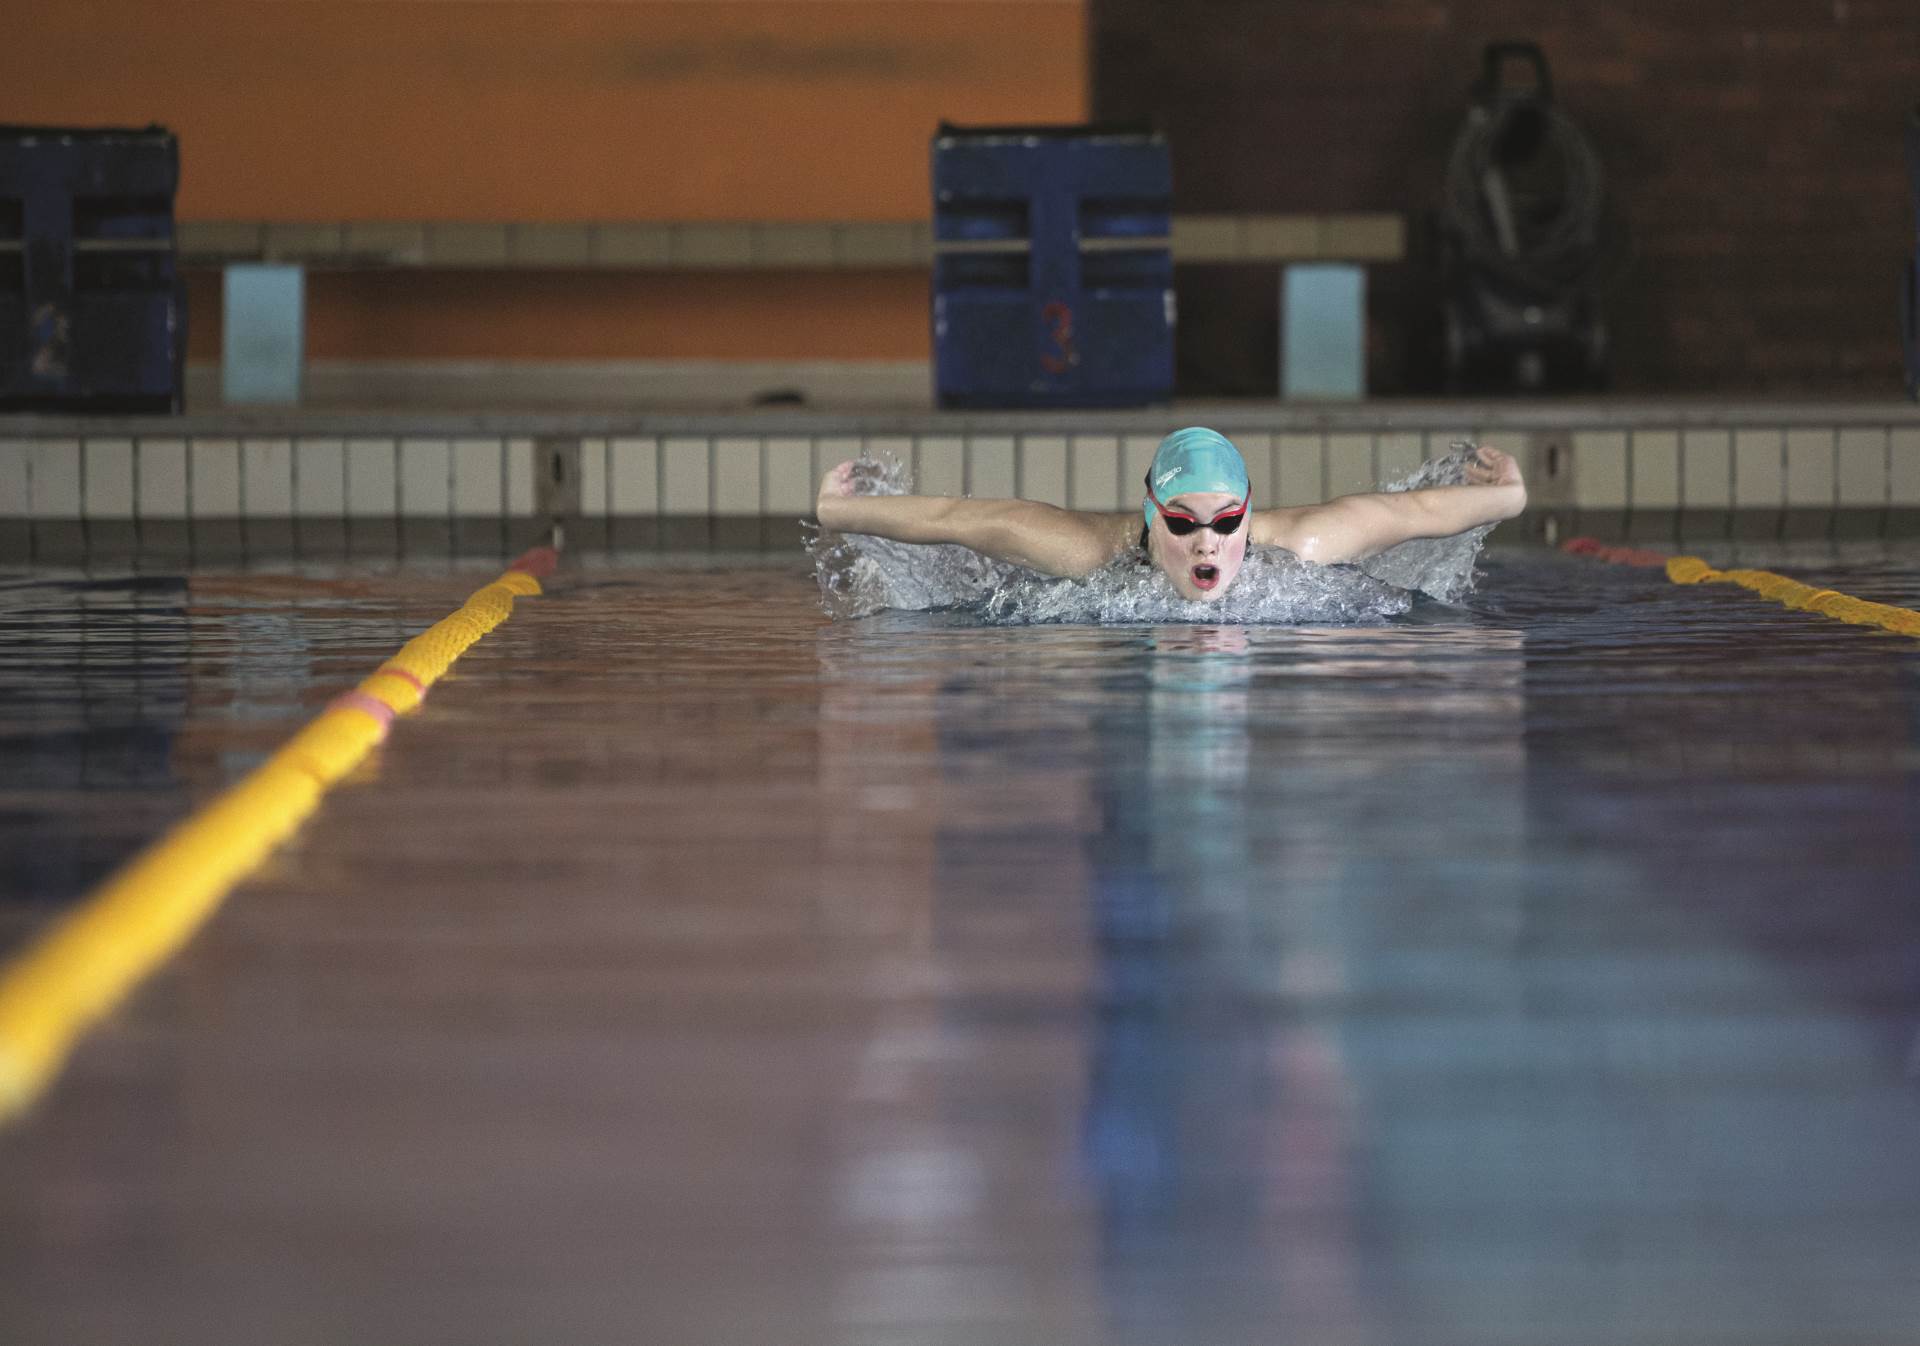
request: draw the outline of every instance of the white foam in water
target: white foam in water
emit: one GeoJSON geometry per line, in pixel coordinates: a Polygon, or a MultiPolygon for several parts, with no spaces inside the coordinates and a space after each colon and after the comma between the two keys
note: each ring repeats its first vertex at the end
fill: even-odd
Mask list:
{"type": "MultiPolygon", "coordinates": [[[[849,619],[887,610],[971,610],[988,624],[1085,623],[1122,624],[1202,623],[1351,624],[1380,620],[1407,611],[1416,591],[1453,603],[1473,588],[1475,560],[1492,524],[1453,537],[1408,541],[1355,565],[1319,566],[1278,548],[1249,547],[1243,568],[1223,598],[1210,604],[1183,600],[1160,569],[1126,554],[1086,579],[1057,579],[953,545],[906,544],[869,536],[809,528],[807,542],[828,615],[849,619]]],[[[1460,483],[1471,444],[1461,443],[1404,478],[1381,485],[1383,492],[1460,483]]],[[[901,462],[862,457],[852,472],[856,495],[909,494],[910,474],[901,462]]]]}

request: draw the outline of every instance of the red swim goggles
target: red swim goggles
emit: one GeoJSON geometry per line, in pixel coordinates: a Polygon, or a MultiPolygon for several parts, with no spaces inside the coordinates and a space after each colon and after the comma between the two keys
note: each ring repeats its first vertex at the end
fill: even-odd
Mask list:
{"type": "Polygon", "coordinates": [[[1240,528],[1248,513],[1248,503],[1244,500],[1223,510],[1211,519],[1203,521],[1189,511],[1172,509],[1158,500],[1149,482],[1147,496],[1159,514],[1171,535],[1178,537],[1188,536],[1201,527],[1209,527],[1222,536],[1231,535],[1240,528]]]}

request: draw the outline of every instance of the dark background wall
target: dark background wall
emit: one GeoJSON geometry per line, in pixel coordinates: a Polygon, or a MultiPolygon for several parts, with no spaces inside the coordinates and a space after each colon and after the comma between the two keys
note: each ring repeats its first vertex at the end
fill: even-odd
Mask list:
{"type": "MultiPolygon", "coordinates": [[[[1903,119],[1920,98],[1920,3],[1915,0],[1619,0],[1603,5],[1496,0],[1451,4],[1415,0],[1089,0],[1091,102],[1098,118],[1152,117],[1171,137],[1180,210],[1395,211],[1408,213],[1417,255],[1404,266],[1373,269],[1370,281],[1370,374],[1375,392],[1404,394],[1438,387],[1418,223],[1439,203],[1445,165],[1486,42],[1521,38],[1541,43],[1551,63],[1557,99],[1590,138],[1606,167],[1613,209],[1630,232],[1631,255],[1607,302],[1614,343],[1612,387],[1621,392],[1899,393],[1898,275],[1915,237],[1901,142],[1903,119]]],[[[1267,270],[1182,270],[1181,383],[1186,393],[1270,393],[1276,384],[1276,282],[1267,270]]]]}

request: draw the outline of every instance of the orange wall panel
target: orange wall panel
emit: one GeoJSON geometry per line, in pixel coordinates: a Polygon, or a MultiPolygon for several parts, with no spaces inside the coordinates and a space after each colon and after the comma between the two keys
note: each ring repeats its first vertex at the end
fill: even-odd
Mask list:
{"type": "Polygon", "coordinates": [[[0,44],[0,84],[9,121],[92,124],[162,122],[181,135],[184,179],[178,205],[182,218],[587,220],[592,219],[913,219],[927,212],[927,142],[938,121],[1075,121],[1086,115],[1084,0],[261,0],[202,0],[165,6],[146,0],[66,0],[15,8],[0,44]]]}
{"type": "MultiPolygon", "coordinates": [[[[177,210],[183,219],[368,220],[908,220],[928,213],[927,142],[939,121],[1076,121],[1086,116],[1084,0],[202,0],[167,6],[145,0],[66,0],[9,14],[0,56],[5,119],[55,124],[166,124],[182,138],[183,179],[177,210]]],[[[316,360],[529,359],[912,359],[928,354],[927,279],[921,271],[860,274],[317,272],[310,276],[308,354],[316,360]]],[[[220,278],[206,272],[191,277],[191,352],[199,360],[219,358],[220,278]]]]}

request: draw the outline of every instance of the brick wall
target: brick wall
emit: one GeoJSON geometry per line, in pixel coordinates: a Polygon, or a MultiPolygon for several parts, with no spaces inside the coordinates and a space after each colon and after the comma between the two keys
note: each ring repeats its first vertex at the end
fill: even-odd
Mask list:
{"type": "MultiPolygon", "coordinates": [[[[1180,3],[1176,0],[1090,0],[1091,97],[1098,117],[1154,117],[1173,137],[1177,195],[1182,210],[1398,210],[1420,218],[1438,203],[1447,151],[1462,119],[1483,44],[1529,38],[1546,48],[1559,101],[1591,139],[1607,168],[1614,207],[1630,232],[1633,255],[1608,304],[1614,338],[1613,387],[1624,392],[1899,393],[1898,275],[1915,237],[1901,148],[1902,119],[1920,98],[1920,5],[1892,0],[1615,1],[1602,7],[1507,0],[1446,4],[1423,0],[1356,0],[1348,4],[1180,3]]],[[[1182,387],[1193,393],[1270,391],[1275,381],[1274,286],[1268,275],[1197,271],[1182,274],[1182,387]]],[[[1433,301],[1419,263],[1372,274],[1370,371],[1378,391],[1419,391],[1435,384],[1438,355],[1423,337],[1433,301]]]]}

